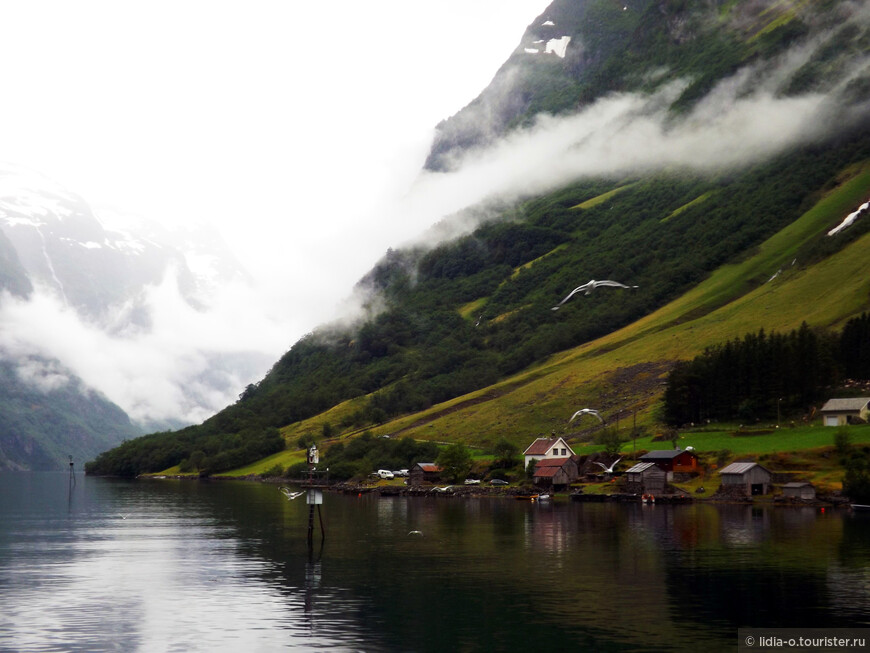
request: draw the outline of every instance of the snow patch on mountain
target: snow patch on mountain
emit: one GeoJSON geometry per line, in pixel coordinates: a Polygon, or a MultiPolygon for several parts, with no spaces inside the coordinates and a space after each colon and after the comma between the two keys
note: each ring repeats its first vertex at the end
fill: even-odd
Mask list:
{"type": "Polygon", "coordinates": [[[564,36],[557,39],[552,39],[547,42],[545,50],[546,53],[551,53],[555,54],[561,58],[565,58],[568,45],[571,40],[571,36],[564,36]]]}

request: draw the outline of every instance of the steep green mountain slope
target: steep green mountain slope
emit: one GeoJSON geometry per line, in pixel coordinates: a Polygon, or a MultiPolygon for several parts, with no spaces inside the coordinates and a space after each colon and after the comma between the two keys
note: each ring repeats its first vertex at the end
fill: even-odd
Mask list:
{"type": "Polygon", "coordinates": [[[88,388],[79,380],[54,362],[30,357],[27,362],[0,360],[0,471],[21,470],[47,471],[65,469],[70,455],[77,466],[127,439],[141,435],[141,430],[133,426],[124,411],[88,388]],[[22,378],[23,373],[28,375],[26,380],[22,378]]]}
{"type": "MultiPolygon", "coordinates": [[[[566,420],[580,407],[595,406],[611,424],[636,412],[639,423],[650,423],[663,389],[663,377],[675,360],[694,357],[707,347],[762,327],[780,331],[796,328],[804,321],[814,327],[836,327],[870,307],[870,232],[857,233],[836,253],[805,267],[796,263],[768,282],[782,261],[792,262],[796,250],[812,251],[844,208],[853,206],[857,198],[870,196],[870,161],[849,170],[804,215],[762,243],[753,254],[739,262],[724,265],[690,291],[638,321],[605,336],[553,356],[546,361],[501,382],[418,413],[397,418],[372,431],[442,441],[458,440],[489,447],[504,437],[524,447],[533,436],[554,432],[572,437],[585,431],[589,424],[576,423],[570,428],[566,420]]],[[[321,433],[323,421],[338,421],[355,410],[351,401],[321,415],[290,426],[284,431],[289,441],[321,433]]]]}
{"type": "MultiPolygon", "coordinates": [[[[760,327],[788,329],[806,320],[813,325],[837,325],[868,307],[866,264],[868,220],[859,221],[833,239],[824,235],[869,196],[870,126],[854,119],[848,128],[768,157],[694,174],[681,167],[613,176],[588,176],[543,195],[525,198],[495,212],[471,233],[433,247],[390,251],[359,284],[372,295],[371,311],[352,327],[328,325],[298,341],[259,384],[248,386],[239,401],[197,427],[147,437],[99,457],[91,472],[136,474],[185,463],[209,474],[281,449],[272,434],[277,427],[291,443],[301,435],[347,434],[366,428],[422,438],[491,444],[503,436],[524,443],[530,435],[565,428],[564,419],[580,404],[593,403],[609,414],[632,406],[648,411],[660,394],[662,377],[674,360],[697,354],[704,346],[760,327]],[[552,309],[574,288],[592,279],[616,279],[637,289],[601,288],[552,309]]],[[[542,108],[567,111],[614,88],[647,91],[675,75],[691,75],[669,107],[673,122],[711,86],[751,59],[755,71],[796,43],[829,43],[829,28],[842,3],[754,3],[633,2],[558,0],[526,35],[556,40],[560,33],[538,34],[534,29],[575,23],[567,33],[585,45],[565,55],[528,60],[536,86],[494,84],[513,101],[512,117],[486,129],[490,139],[542,108]],[[555,87],[565,89],[563,105],[554,104],[555,87]]],[[[856,65],[868,52],[868,29],[859,21],[857,31],[840,37],[841,46],[822,56],[817,47],[779,81],[781,95],[824,86],[833,78],[811,70],[850,68],[852,82],[835,96],[850,117],[863,110],[856,65]]],[[[432,155],[458,152],[480,139],[439,141],[432,155]]]]}

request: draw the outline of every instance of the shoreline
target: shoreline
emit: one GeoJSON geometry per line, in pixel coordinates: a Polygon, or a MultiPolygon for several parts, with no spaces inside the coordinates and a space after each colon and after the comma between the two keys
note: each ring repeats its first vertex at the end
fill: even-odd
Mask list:
{"type": "MultiPolygon", "coordinates": [[[[522,500],[537,500],[538,495],[545,494],[558,501],[574,501],[586,503],[644,503],[641,494],[619,492],[608,494],[586,493],[581,491],[557,492],[528,487],[493,487],[482,485],[415,486],[395,485],[373,485],[345,482],[312,486],[301,480],[276,477],[262,477],[258,475],[236,476],[217,475],[206,477],[191,475],[153,475],[147,474],[135,478],[145,480],[243,481],[277,485],[290,485],[303,489],[318,489],[332,493],[399,497],[404,496],[446,498],[475,498],[486,497],[522,500]]],[[[851,502],[847,497],[823,495],[811,500],[772,494],[744,498],[716,494],[706,497],[695,497],[683,491],[656,496],[654,502],[644,505],[683,505],[697,503],[706,503],[757,506],[786,507],[850,508],[851,502]]]]}

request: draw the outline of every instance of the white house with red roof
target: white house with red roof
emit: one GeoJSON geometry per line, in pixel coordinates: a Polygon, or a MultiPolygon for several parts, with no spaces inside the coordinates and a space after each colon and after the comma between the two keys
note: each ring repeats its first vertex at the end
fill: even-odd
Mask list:
{"type": "Polygon", "coordinates": [[[538,460],[554,458],[565,458],[576,455],[574,452],[561,436],[557,438],[537,438],[524,452],[524,467],[527,468],[531,460],[538,460]]]}

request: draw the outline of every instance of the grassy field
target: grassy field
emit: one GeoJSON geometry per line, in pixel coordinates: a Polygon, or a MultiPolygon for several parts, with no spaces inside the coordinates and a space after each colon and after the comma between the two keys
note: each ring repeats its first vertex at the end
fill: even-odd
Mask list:
{"type": "Polygon", "coordinates": [[[715,191],[709,191],[674,210],[667,216],[661,219],[661,222],[666,222],[673,218],[675,218],[686,210],[692,207],[702,203],[714,195],[715,191]]]}
{"type": "Polygon", "coordinates": [[[617,194],[635,185],[634,183],[621,186],[597,196],[571,207],[573,209],[588,209],[603,203],[617,194]]]}

